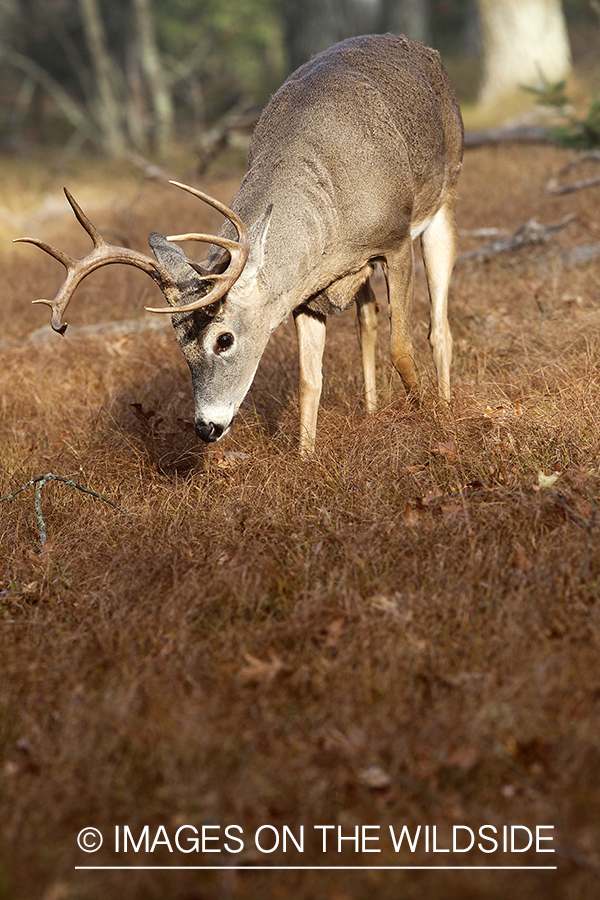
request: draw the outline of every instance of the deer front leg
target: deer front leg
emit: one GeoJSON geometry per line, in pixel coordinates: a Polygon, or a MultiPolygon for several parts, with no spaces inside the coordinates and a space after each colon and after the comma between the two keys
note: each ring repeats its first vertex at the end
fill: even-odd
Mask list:
{"type": "Polygon", "coordinates": [[[447,315],[449,283],[455,260],[455,249],[454,198],[450,198],[435,215],[421,236],[421,243],[430,297],[430,313],[431,321],[429,337],[437,375],[439,396],[450,401],[450,368],[452,353],[452,340],[447,315]]]}
{"type": "Polygon", "coordinates": [[[322,361],[326,332],[326,319],[324,315],[295,310],[294,315],[299,351],[299,401],[300,423],[300,455],[304,457],[314,452],[318,409],[322,388],[322,361]]]}
{"type": "Polygon", "coordinates": [[[413,399],[417,397],[417,383],[411,334],[411,320],[414,295],[414,265],[411,238],[407,238],[395,252],[388,255],[385,261],[384,268],[388,289],[391,352],[392,362],[401,377],[409,398],[413,399]]]}
{"type": "Polygon", "coordinates": [[[355,299],[357,307],[357,329],[359,342],[361,349],[364,378],[365,400],[368,413],[374,413],[377,404],[376,387],[375,350],[377,331],[377,304],[369,280],[358,290],[355,299]]]}

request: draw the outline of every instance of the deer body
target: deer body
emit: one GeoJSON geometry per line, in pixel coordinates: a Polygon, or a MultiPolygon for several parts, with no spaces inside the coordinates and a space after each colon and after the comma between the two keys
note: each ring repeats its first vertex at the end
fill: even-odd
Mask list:
{"type": "Polygon", "coordinates": [[[375,407],[375,368],[376,302],[368,281],[377,262],[382,264],[388,287],[392,360],[410,395],[417,390],[410,327],[414,285],[412,239],[420,234],[431,299],[431,341],[441,396],[450,397],[451,338],[447,318],[447,292],[455,254],[454,208],[463,147],[462,121],[455,95],[436,52],[416,42],[390,35],[372,35],[344,41],[318,55],[292,74],[271,100],[257,124],[250,148],[248,170],[217,239],[202,235],[181,235],[168,239],[153,233],[150,240],[164,284],[153,274],[171,305],[176,334],[191,371],[195,397],[197,434],[212,442],[227,432],[252,380],[272,331],[293,313],[298,337],[300,371],[300,452],[313,450],[322,380],[321,368],[327,315],[338,314],[356,301],[368,410],[375,407]],[[247,255],[235,280],[222,291],[206,290],[211,278],[224,279],[236,231],[247,255]],[[192,263],[172,241],[189,239],[213,242],[205,268],[192,263]]]}

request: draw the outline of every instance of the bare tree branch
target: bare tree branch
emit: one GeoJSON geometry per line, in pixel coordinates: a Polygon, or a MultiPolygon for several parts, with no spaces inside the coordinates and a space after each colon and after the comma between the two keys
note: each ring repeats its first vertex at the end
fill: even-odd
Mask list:
{"type": "Polygon", "coordinates": [[[522,224],[510,237],[487,244],[473,250],[466,251],[458,255],[456,259],[456,265],[472,259],[479,261],[484,261],[502,253],[511,251],[527,245],[544,243],[557,231],[565,227],[575,218],[575,214],[570,214],[562,219],[548,225],[542,225],[535,220],[522,224]]]}
{"type": "Polygon", "coordinates": [[[65,117],[77,131],[81,131],[92,138],[96,137],[97,133],[89,117],[84,114],[55,79],[44,69],[30,58],[14,50],[3,48],[0,52],[0,58],[32,77],[52,98],[65,117]]]}
{"type": "Polygon", "coordinates": [[[470,131],[465,134],[464,145],[466,149],[476,148],[480,146],[509,143],[555,143],[555,139],[547,128],[536,126],[519,126],[517,127],[504,127],[470,131]]]}
{"type": "Polygon", "coordinates": [[[52,480],[60,482],[77,489],[92,496],[96,499],[102,500],[121,512],[126,512],[113,501],[101,494],[91,489],[85,487],[67,478],[61,476],[57,476],[51,473],[45,475],[36,477],[5,497],[0,498],[0,502],[9,501],[13,499],[20,493],[29,487],[35,484],[35,498],[34,503],[36,512],[36,516],[40,530],[40,544],[43,545],[47,540],[47,534],[46,525],[42,514],[41,501],[41,491],[45,484],[52,480]]]}
{"type": "Polygon", "coordinates": [[[546,186],[546,190],[550,193],[556,195],[560,195],[573,192],[600,184],[600,176],[577,181],[572,183],[560,186],[558,183],[559,176],[563,175],[586,162],[593,161],[597,162],[600,161],[600,151],[591,151],[568,163],[559,170],[556,175],[549,179],[546,186]]]}
{"type": "Polygon", "coordinates": [[[198,174],[202,175],[216,156],[227,146],[231,133],[236,131],[245,132],[251,132],[258,120],[261,111],[252,110],[241,113],[237,112],[229,113],[212,128],[201,137],[197,170],[198,174]]]}

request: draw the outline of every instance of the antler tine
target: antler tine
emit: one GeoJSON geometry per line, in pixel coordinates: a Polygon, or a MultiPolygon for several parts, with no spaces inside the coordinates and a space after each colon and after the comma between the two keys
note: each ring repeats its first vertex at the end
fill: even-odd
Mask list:
{"type": "Polygon", "coordinates": [[[63,264],[64,267],[68,270],[72,263],[77,261],[65,253],[52,245],[37,238],[25,237],[13,239],[13,242],[25,242],[33,244],[39,247],[54,258],[63,264]]]}
{"type": "Polygon", "coordinates": [[[230,256],[230,263],[225,273],[202,276],[201,280],[212,280],[214,284],[207,294],[188,304],[175,307],[145,308],[150,312],[171,314],[191,311],[211,305],[219,300],[231,289],[242,273],[249,253],[250,244],[246,226],[235,212],[214,198],[191,186],[172,180],[170,183],[186,191],[207,203],[232,222],[238,234],[238,240],[234,241],[220,236],[197,233],[190,233],[167,236],[169,241],[185,241],[192,240],[216,245],[226,249],[230,256]]]}
{"type": "Polygon", "coordinates": [[[65,186],[63,189],[67,199],[77,219],[84,229],[90,235],[95,247],[103,246],[107,246],[107,243],[93,224],[85,214],[68,189],[65,186]]]}
{"type": "Polygon", "coordinates": [[[64,334],[68,324],[62,321],[62,317],[77,287],[85,277],[104,265],[119,263],[130,265],[141,269],[151,276],[161,289],[169,302],[175,306],[180,294],[178,286],[165,267],[156,260],[129,248],[114,246],[107,243],[84,213],[66,187],[64,191],[77,219],[93,241],[93,249],[85,256],[80,259],[73,258],[49,244],[36,238],[17,238],[14,242],[26,242],[34,244],[62,263],[68,272],[54,300],[40,299],[32,302],[48,305],[52,308],[51,326],[57,333],[64,334]]]}
{"type": "MultiPolygon", "coordinates": [[[[245,225],[236,213],[224,204],[201,191],[188,185],[172,180],[170,183],[186,191],[207,203],[218,211],[225,217],[230,220],[237,230],[240,245],[249,247],[248,233],[245,225]]],[[[216,243],[211,237],[211,242],[216,243]]]]}
{"type": "Polygon", "coordinates": [[[214,244],[228,250],[230,253],[240,249],[240,242],[222,237],[217,235],[200,234],[194,233],[186,233],[184,234],[167,236],[167,240],[172,241],[186,241],[191,240],[214,244]]]}

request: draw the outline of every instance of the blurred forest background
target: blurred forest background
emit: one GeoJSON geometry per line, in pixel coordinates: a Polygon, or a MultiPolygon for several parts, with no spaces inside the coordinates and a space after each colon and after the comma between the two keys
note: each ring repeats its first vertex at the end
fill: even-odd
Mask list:
{"type": "Polygon", "coordinates": [[[495,100],[502,81],[502,67],[517,86],[523,83],[545,92],[559,84],[570,69],[571,56],[588,56],[590,74],[597,78],[597,47],[600,3],[594,0],[530,0],[403,0],[0,0],[0,151],[17,153],[40,145],[62,147],[75,153],[83,149],[120,157],[132,151],[164,159],[181,145],[202,147],[225,143],[232,125],[250,130],[262,106],[292,70],[318,51],[352,34],[388,31],[407,34],[439,49],[463,104],[495,100]],[[529,57],[533,75],[519,67],[529,57]],[[512,25],[503,35],[502,17],[512,25]],[[529,54],[519,35],[534,48],[529,54]],[[501,67],[494,63],[494,42],[501,67]],[[546,46],[547,60],[537,56],[546,46]]]}

